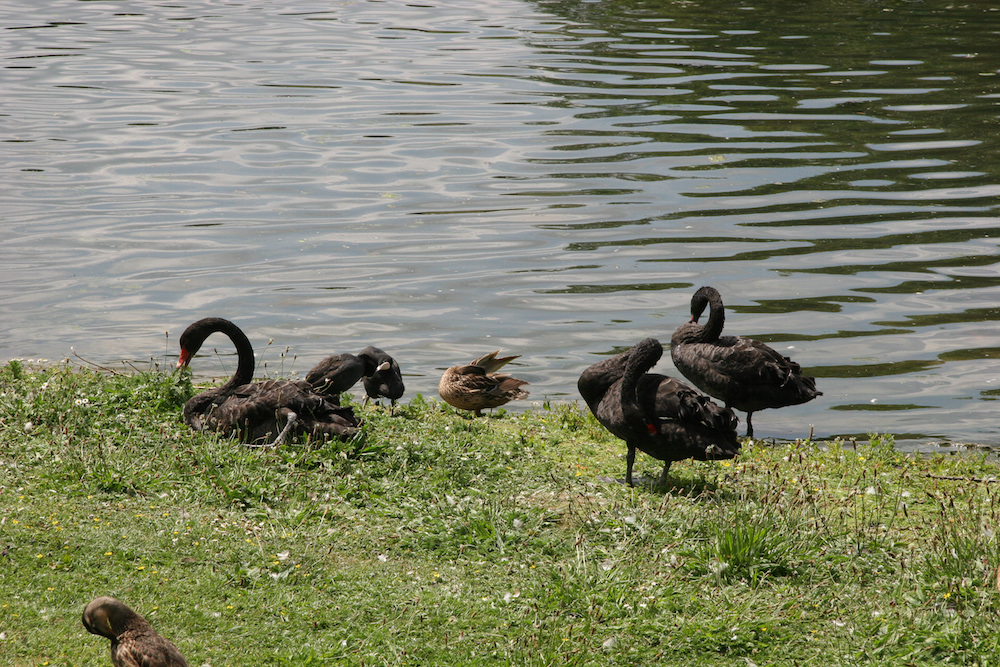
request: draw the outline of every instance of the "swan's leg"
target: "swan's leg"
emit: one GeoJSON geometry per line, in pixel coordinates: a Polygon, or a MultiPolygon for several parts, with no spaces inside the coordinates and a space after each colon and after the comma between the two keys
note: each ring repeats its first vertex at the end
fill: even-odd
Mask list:
{"type": "Polygon", "coordinates": [[[284,444],[289,434],[294,426],[298,421],[298,417],[296,413],[289,411],[287,416],[287,420],[285,425],[281,432],[279,433],[273,442],[258,445],[254,444],[246,444],[247,447],[256,448],[272,448],[284,444]]]}
{"type": "Polygon", "coordinates": [[[662,487],[666,485],[667,476],[672,462],[668,460],[669,461],[665,461],[663,469],[658,480],[657,485],[662,487]]]}
{"type": "Polygon", "coordinates": [[[297,413],[289,411],[287,416],[287,420],[285,425],[272,444],[275,447],[279,445],[284,444],[289,434],[299,419],[297,413]]]}
{"type": "Polygon", "coordinates": [[[747,437],[752,439],[753,435],[753,429],[751,419],[752,415],[752,411],[747,411],[747,437]]]}
{"type": "Polygon", "coordinates": [[[632,473],[635,458],[636,450],[634,446],[628,444],[627,459],[626,485],[633,486],[632,473]]]}

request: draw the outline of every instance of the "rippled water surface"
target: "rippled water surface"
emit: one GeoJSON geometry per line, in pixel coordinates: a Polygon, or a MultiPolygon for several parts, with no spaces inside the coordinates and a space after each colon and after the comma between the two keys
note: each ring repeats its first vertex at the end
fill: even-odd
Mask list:
{"type": "MultiPolygon", "coordinates": [[[[502,0],[292,2],[288,1],[138,3],[58,0],[30,5],[0,1],[0,143],[2,251],[0,262],[0,357],[61,358],[74,351],[96,362],[167,360],[176,353],[176,337],[190,321],[209,315],[229,317],[247,332],[270,371],[304,371],[324,354],[377,344],[397,356],[407,376],[408,393],[434,394],[441,369],[499,347],[522,356],[514,372],[532,383],[532,399],[573,400],[582,368],[650,334],[665,342],[686,317],[690,295],[703,283],[720,289],[728,307],[727,332],[762,338],[816,374],[823,396],[810,404],[759,414],[757,434],[785,438],[888,432],[914,447],[961,441],[1000,445],[996,398],[1000,393],[1000,274],[998,200],[1000,193],[1000,12],[989,3],[897,2],[821,3],[686,1],[523,2],[502,0]]],[[[219,339],[219,356],[199,358],[196,370],[209,374],[232,372],[231,346],[219,339]]],[[[658,370],[675,373],[667,357],[658,370]]]]}

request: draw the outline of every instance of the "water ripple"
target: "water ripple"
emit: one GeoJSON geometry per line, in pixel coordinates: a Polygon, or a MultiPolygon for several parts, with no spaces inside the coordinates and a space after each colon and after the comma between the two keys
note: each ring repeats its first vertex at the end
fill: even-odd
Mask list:
{"type": "MultiPolygon", "coordinates": [[[[398,354],[412,390],[433,395],[440,369],[498,347],[522,354],[517,371],[532,382],[533,398],[576,399],[575,380],[584,366],[649,334],[668,340],[697,285],[713,284],[725,295],[732,332],[758,336],[792,355],[819,378],[825,395],[817,402],[760,416],[759,431],[779,437],[850,434],[889,430],[920,444],[940,440],[1000,441],[991,412],[996,395],[994,332],[1000,288],[996,211],[1000,192],[992,86],[999,72],[977,52],[996,38],[981,7],[814,7],[805,15],[762,2],[738,13],[714,0],[657,7],[635,0],[614,3],[448,2],[246,2],[236,5],[187,1],[139,6],[54,0],[31,11],[0,7],[4,163],[1,355],[58,358],[74,348],[97,360],[172,356],[177,332],[193,319],[210,314],[231,317],[247,330],[271,370],[300,371],[321,355],[375,343],[398,354]],[[277,359],[287,344],[296,360],[277,359]]],[[[197,370],[212,374],[232,371],[225,355],[197,370]]]]}

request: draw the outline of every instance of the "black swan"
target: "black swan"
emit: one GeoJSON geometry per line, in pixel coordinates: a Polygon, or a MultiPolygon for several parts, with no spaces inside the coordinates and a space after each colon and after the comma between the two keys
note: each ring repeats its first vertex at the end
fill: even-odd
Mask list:
{"type": "Polygon", "coordinates": [[[335,397],[354,386],[359,379],[363,381],[368,399],[389,398],[394,406],[405,390],[399,365],[394,359],[380,348],[368,346],[357,355],[343,353],[327,357],[314,366],[307,374],[306,380],[317,392],[331,397],[335,397]]]}
{"type": "Polygon", "coordinates": [[[625,482],[631,486],[636,448],[665,463],[657,484],[664,485],[671,462],[688,458],[699,460],[732,459],[738,454],[740,446],[736,431],[737,419],[731,410],[720,407],[688,385],[664,375],[646,373],[662,356],[662,345],[655,339],[647,338],[625,352],[591,365],[581,375],[578,382],[579,392],[598,421],[614,435],[624,440],[628,448],[625,482]]]}
{"type": "Polygon", "coordinates": [[[87,605],[82,616],[82,623],[88,632],[109,638],[111,642],[111,654],[114,667],[189,667],[188,662],[171,642],[159,635],[143,617],[115,598],[109,597],[98,597],[87,605]]]}
{"type": "Polygon", "coordinates": [[[315,392],[307,381],[273,380],[253,382],[254,357],[250,341],[234,323],[221,318],[205,318],[190,325],[180,337],[181,354],[177,363],[178,368],[187,366],[208,336],[216,332],[224,333],[235,344],[238,354],[238,365],[234,376],[222,386],[202,392],[189,400],[184,407],[183,416],[185,422],[197,431],[217,431],[227,435],[237,435],[245,443],[256,445],[267,441],[267,446],[281,444],[291,431],[317,437],[329,436],[347,440],[358,432],[360,424],[350,407],[343,407],[315,392]]]}
{"type": "Polygon", "coordinates": [[[721,296],[716,289],[706,286],[697,290],[691,299],[691,320],[674,331],[671,342],[671,357],[676,368],[689,380],[706,393],[724,402],[726,406],[747,412],[747,437],[753,437],[752,417],[753,412],[768,408],[777,408],[804,403],[823,394],[816,389],[815,378],[802,375],[800,366],[763,343],[752,339],[735,336],[721,336],[724,324],[725,314],[721,296]],[[707,305],[709,309],[709,319],[704,326],[697,323],[707,305]]]}
{"type": "Polygon", "coordinates": [[[440,380],[438,390],[442,399],[456,408],[473,411],[476,416],[481,416],[482,409],[502,406],[512,400],[526,398],[530,393],[520,388],[529,383],[506,374],[499,374],[495,372],[520,355],[498,358],[499,349],[464,365],[454,366],[447,369],[440,380]]]}

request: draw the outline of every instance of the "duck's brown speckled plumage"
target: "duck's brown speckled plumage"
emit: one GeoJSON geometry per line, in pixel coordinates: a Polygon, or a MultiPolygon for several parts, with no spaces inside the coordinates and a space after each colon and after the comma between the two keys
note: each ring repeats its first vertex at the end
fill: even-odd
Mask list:
{"type": "Polygon", "coordinates": [[[499,349],[467,364],[448,368],[444,373],[439,383],[438,391],[442,399],[456,408],[473,411],[479,417],[482,409],[499,407],[512,400],[526,398],[530,393],[521,388],[529,382],[495,372],[520,355],[498,358],[499,349]]]}
{"type": "Polygon", "coordinates": [[[227,435],[237,435],[244,443],[257,443],[273,440],[281,433],[293,414],[292,431],[318,437],[334,437],[346,440],[357,434],[360,423],[350,407],[341,407],[336,400],[329,399],[314,391],[308,381],[272,380],[252,382],[254,367],[253,349],[244,333],[233,322],[220,318],[205,318],[190,325],[180,337],[181,352],[177,367],[186,366],[208,336],[216,332],[224,333],[235,344],[238,354],[238,367],[233,377],[223,385],[198,394],[188,401],[183,412],[184,421],[196,430],[217,431],[227,435]]]}
{"type": "Polygon", "coordinates": [[[91,633],[109,638],[111,642],[111,654],[113,667],[189,667],[188,663],[175,646],[156,632],[143,617],[115,598],[109,597],[99,597],[90,602],[83,612],[82,621],[85,628],[91,633]]]}
{"type": "Polygon", "coordinates": [[[662,356],[662,346],[656,339],[648,338],[624,352],[594,364],[585,370],[578,381],[578,390],[597,420],[614,435],[624,440],[628,448],[627,459],[626,483],[631,484],[636,449],[665,462],[658,483],[664,484],[671,462],[688,458],[699,460],[729,459],[737,455],[740,447],[736,432],[737,419],[731,410],[720,407],[688,385],[665,375],[647,373],[662,356]]]}
{"type": "Polygon", "coordinates": [[[729,407],[747,412],[748,437],[753,435],[751,419],[753,412],[768,408],[777,408],[804,403],[823,394],[816,389],[815,378],[803,375],[798,364],[761,342],[739,336],[721,336],[725,318],[724,308],[720,294],[715,288],[705,286],[696,291],[691,300],[691,320],[674,331],[671,342],[671,357],[676,368],[689,380],[704,392],[722,401],[729,407]],[[709,310],[709,318],[704,326],[697,322],[707,306],[709,310]]]}

